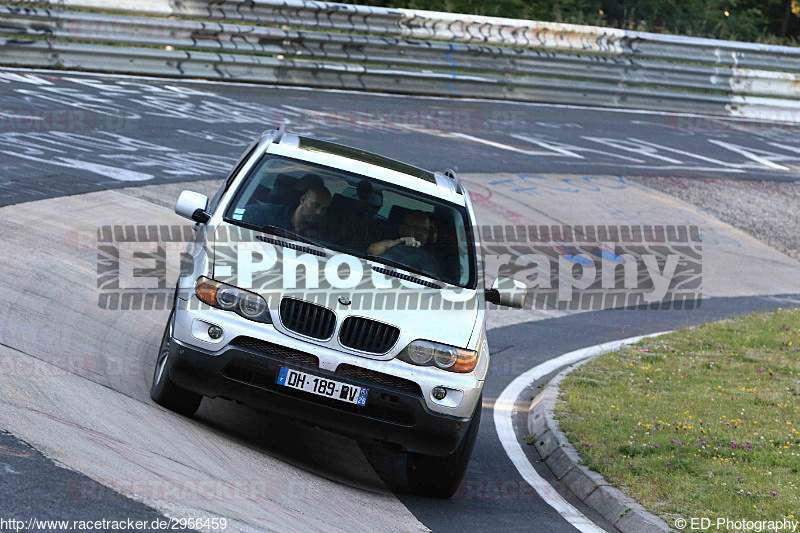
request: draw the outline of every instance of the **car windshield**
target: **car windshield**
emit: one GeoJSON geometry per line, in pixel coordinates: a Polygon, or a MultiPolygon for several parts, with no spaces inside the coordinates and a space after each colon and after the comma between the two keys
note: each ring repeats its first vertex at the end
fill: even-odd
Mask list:
{"type": "Polygon", "coordinates": [[[341,170],[280,156],[265,154],[249,173],[225,213],[224,219],[230,223],[287,236],[294,235],[301,240],[412,272],[456,286],[474,288],[476,274],[474,246],[466,208],[389,183],[341,170]]]}

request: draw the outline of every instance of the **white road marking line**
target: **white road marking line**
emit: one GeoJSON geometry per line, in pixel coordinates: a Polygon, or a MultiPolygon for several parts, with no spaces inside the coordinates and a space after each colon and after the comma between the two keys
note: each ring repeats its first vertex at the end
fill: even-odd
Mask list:
{"type": "Polygon", "coordinates": [[[20,115],[9,113],[4,112],[0,112],[0,117],[12,119],[16,119],[37,120],[43,120],[43,117],[34,116],[26,115],[20,115]]]}
{"type": "Polygon", "coordinates": [[[447,136],[460,138],[501,149],[533,156],[554,156],[565,155],[561,153],[527,150],[482,138],[476,137],[466,134],[458,132],[447,132],[447,136]]]}
{"type": "Polygon", "coordinates": [[[713,139],[709,139],[708,142],[712,143],[732,151],[740,154],[745,157],[770,168],[787,171],[791,170],[790,168],[773,162],[750,151],[743,147],[730,143],[713,139]]]}
{"type": "Polygon", "coordinates": [[[584,159],[583,156],[563,148],[547,142],[529,137],[521,134],[513,134],[508,134],[513,138],[531,143],[553,151],[565,156],[580,159],[584,159]]]}
{"type": "Polygon", "coordinates": [[[153,179],[154,175],[123,168],[105,165],[66,158],[59,158],[71,168],[86,170],[106,177],[120,181],[127,181],[131,182],[146,181],[153,179]]]}
{"type": "Polygon", "coordinates": [[[647,158],[659,159],[668,163],[681,165],[685,162],[659,154],[658,151],[651,146],[643,146],[630,139],[604,137],[584,136],[580,138],[590,141],[605,145],[615,149],[626,151],[638,154],[647,158]]]}
{"type": "Polygon", "coordinates": [[[2,465],[5,472],[5,473],[10,474],[19,475],[19,472],[15,471],[11,466],[5,463],[0,463],[0,465],[2,465]]]}
{"type": "Polygon", "coordinates": [[[653,146],[655,148],[673,152],[712,163],[720,166],[737,168],[739,169],[747,167],[749,165],[722,161],[720,160],[708,157],[678,149],[635,138],[629,138],[632,140],[641,144],[653,146]]]}
{"type": "Polygon", "coordinates": [[[52,83],[34,75],[26,74],[19,74],[15,72],[7,72],[7,67],[0,71],[0,82],[6,83],[13,82],[19,82],[37,85],[52,85],[52,83]]]}
{"type": "MultiPolygon", "coordinates": [[[[788,151],[796,153],[800,153],[800,147],[774,142],[770,142],[766,144],[788,151]]],[[[799,159],[794,157],[788,157],[784,159],[786,160],[793,161],[799,159]]]]}
{"type": "Polygon", "coordinates": [[[8,155],[22,158],[28,160],[45,163],[67,168],[84,170],[120,181],[145,181],[153,179],[154,175],[123,168],[94,163],[63,157],[49,159],[45,159],[5,150],[0,150],[0,152],[8,155]]]}
{"type": "MultiPolygon", "coordinates": [[[[585,159],[581,156],[562,147],[567,145],[574,150],[600,153],[609,157],[619,158],[637,162],[643,162],[643,160],[582,147],[558,143],[558,146],[517,134],[509,134],[514,138],[539,145],[554,151],[547,152],[527,150],[512,146],[503,144],[462,133],[427,129],[404,124],[396,124],[395,126],[408,130],[449,139],[458,138],[480,143],[494,147],[527,155],[556,157],[560,156],[585,159]]],[[[661,166],[657,165],[627,165],[626,168],[662,170],[673,170],[718,172],[741,173],[745,171],[740,168],[694,167],[690,166],[674,165],[661,166]]],[[[291,111],[334,117],[335,115],[321,111],[301,108],[285,105],[280,106],[291,111]]],[[[723,165],[724,163],[702,156],[667,147],[662,148],[723,165]]],[[[585,164],[600,165],[610,165],[618,163],[606,163],[588,162],[585,164]]],[[[651,143],[646,143],[655,147],[659,146],[651,143]]],[[[573,164],[568,161],[563,164],[573,164]]],[[[735,166],[731,162],[729,166],[735,166]]]]}
{"type": "MultiPolygon", "coordinates": [[[[526,155],[537,156],[558,157],[560,156],[585,159],[581,156],[562,147],[567,145],[574,150],[578,150],[601,153],[604,155],[639,162],[644,160],[609,153],[605,153],[592,149],[560,143],[558,146],[517,134],[509,134],[514,138],[539,145],[553,151],[549,152],[527,150],[458,132],[453,132],[427,129],[403,124],[397,124],[395,126],[412,131],[436,136],[449,139],[459,138],[526,155]]],[[[677,161],[680,165],[669,165],[665,166],[651,165],[627,165],[626,168],[662,170],[673,170],[742,173],[747,165],[739,165],[732,163],[726,163],[673,148],[660,146],[653,143],[632,139],[630,140],[649,145],[655,148],[660,147],[667,150],[726,166],[722,168],[682,166],[683,162],[677,161]]],[[[321,111],[306,109],[285,105],[280,106],[291,111],[334,117],[335,115],[321,111]]],[[[646,154],[667,161],[676,161],[668,158],[646,154]]],[[[610,165],[607,163],[586,162],[587,164],[598,165],[610,165]]]]}
{"type": "MultiPolygon", "coordinates": [[[[734,168],[727,168],[707,167],[699,166],[695,167],[691,166],[671,165],[625,165],[624,168],[651,170],[661,170],[659,171],[670,170],[697,171],[702,171],[726,173],[744,173],[746,170],[734,168]]],[[[618,163],[588,162],[585,164],[590,164],[594,166],[612,166],[619,165],[618,163]]],[[[562,162],[564,164],[576,164],[578,163],[562,162]]]]}
{"type": "Polygon", "coordinates": [[[528,459],[513,429],[513,409],[522,393],[537,380],[563,367],[590,357],[618,349],[622,346],[635,343],[645,338],[653,337],[669,333],[665,331],[648,335],[638,336],[609,342],[576,350],[547,361],[529,370],[512,381],[503,391],[494,404],[494,420],[498,437],[506,453],[522,477],[539,495],[548,504],[577,529],[582,532],[601,533],[605,531],[590,520],[555,491],[547,481],[540,476],[528,459]]]}
{"type": "MultiPolygon", "coordinates": [[[[509,134],[511,137],[530,142],[533,142],[554,150],[563,150],[582,159],[584,157],[574,152],[594,153],[609,157],[620,159],[637,163],[644,163],[644,160],[618,154],[614,154],[607,151],[603,151],[578,145],[567,144],[561,141],[555,141],[543,144],[542,141],[535,140],[520,134],[509,134]]],[[[563,164],[573,164],[567,161],[563,164]]]]}

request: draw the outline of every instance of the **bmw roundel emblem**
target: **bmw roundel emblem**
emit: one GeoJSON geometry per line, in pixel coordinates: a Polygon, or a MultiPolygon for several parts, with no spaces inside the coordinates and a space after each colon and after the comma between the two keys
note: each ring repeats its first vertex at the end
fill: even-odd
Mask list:
{"type": "Polygon", "coordinates": [[[338,300],[340,304],[347,306],[351,304],[351,300],[345,297],[339,297],[338,300]]]}

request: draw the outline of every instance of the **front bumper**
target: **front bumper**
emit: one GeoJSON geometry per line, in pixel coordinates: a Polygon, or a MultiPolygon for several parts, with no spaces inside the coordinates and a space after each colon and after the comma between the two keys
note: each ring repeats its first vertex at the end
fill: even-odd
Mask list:
{"type": "Polygon", "coordinates": [[[467,431],[471,419],[445,415],[429,410],[419,388],[414,391],[413,383],[381,378],[380,374],[351,367],[346,372],[342,364],[333,372],[318,368],[315,356],[266,342],[259,345],[231,345],[221,352],[209,352],[172,339],[168,368],[170,379],[181,387],[209,397],[219,397],[240,402],[256,409],[264,410],[359,439],[377,440],[393,444],[405,451],[433,455],[448,455],[455,450],[467,431]],[[281,366],[298,369],[318,376],[369,388],[366,406],[360,406],[277,385],[277,377],[281,366]]]}

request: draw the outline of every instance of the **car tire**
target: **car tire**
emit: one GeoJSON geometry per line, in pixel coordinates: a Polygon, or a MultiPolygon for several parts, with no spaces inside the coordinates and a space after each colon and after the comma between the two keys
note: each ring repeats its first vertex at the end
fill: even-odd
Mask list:
{"type": "Polygon", "coordinates": [[[424,496],[446,499],[452,497],[457,490],[463,478],[470,460],[479,429],[482,407],[482,395],[477,402],[477,406],[466,435],[456,450],[448,456],[434,456],[412,453],[408,453],[407,464],[407,474],[409,486],[414,493],[424,496]]]}
{"type": "Polygon", "coordinates": [[[194,414],[200,406],[203,396],[178,386],[169,378],[167,366],[171,341],[171,327],[174,316],[174,310],[170,315],[162,338],[155,366],[150,393],[151,399],[161,406],[180,414],[187,416],[194,414]]]}

